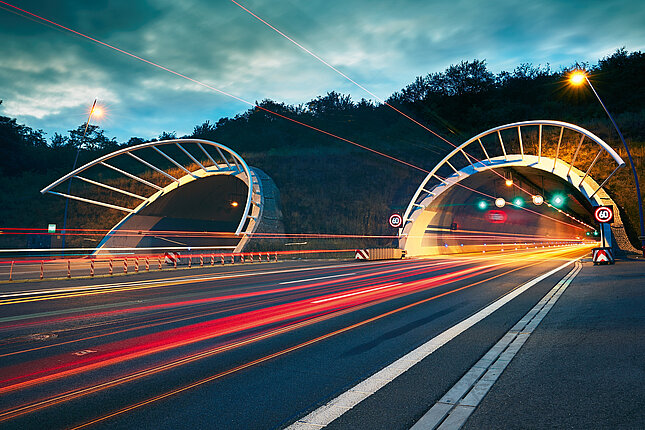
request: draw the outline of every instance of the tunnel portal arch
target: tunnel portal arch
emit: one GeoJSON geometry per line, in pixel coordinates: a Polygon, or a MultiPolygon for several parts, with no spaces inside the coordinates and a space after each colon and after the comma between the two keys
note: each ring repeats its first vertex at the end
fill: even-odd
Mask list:
{"type": "MultiPolygon", "coordinates": [[[[119,232],[137,230],[147,233],[160,223],[164,211],[185,212],[192,210],[183,206],[189,201],[194,209],[204,205],[207,211],[210,197],[224,198],[222,193],[211,193],[212,185],[225,184],[233,190],[226,203],[234,207],[235,223],[229,218],[225,224],[229,226],[227,239],[208,247],[209,240],[192,240],[193,249],[218,249],[239,252],[263,223],[273,224],[273,229],[281,227],[281,214],[279,208],[279,194],[272,180],[261,170],[249,166],[239,154],[222,144],[200,139],[171,139],[162,141],[148,142],[117,150],[87,163],[60,178],[41,190],[43,194],[48,193],[71,199],[120,211],[126,214],[105,236],[96,248],[95,253],[108,253],[123,248],[137,248],[148,251],[157,248],[170,249],[191,248],[186,239],[176,240],[166,239],[166,246],[141,246],[152,242],[129,234],[119,232]],[[85,187],[84,192],[75,193],[55,191],[56,187],[66,184],[73,179],[82,182],[85,187]],[[106,172],[112,175],[107,181],[103,176],[106,172]]],[[[196,228],[200,230],[222,224],[195,219],[187,229],[196,228]]],[[[166,222],[165,227],[173,224],[166,222]]]]}
{"type": "MultiPolygon", "coordinates": [[[[591,132],[574,124],[552,120],[534,120],[507,124],[492,128],[473,137],[456,147],[428,173],[415,192],[403,215],[403,223],[399,231],[399,245],[410,256],[449,252],[461,252],[463,244],[455,250],[453,245],[445,244],[448,249],[438,251],[429,245],[426,236],[426,231],[438,218],[440,210],[432,209],[433,204],[440,201],[443,196],[457,184],[464,184],[475,175],[497,169],[528,168],[554,175],[571,187],[592,206],[615,205],[603,187],[618,170],[625,166],[625,162],[607,143],[591,132]],[[605,156],[615,166],[611,174],[599,184],[591,176],[592,168],[605,156]],[[597,151],[591,162],[578,162],[581,149],[587,141],[597,151]],[[571,158],[569,162],[563,160],[568,154],[571,158]],[[474,157],[472,153],[478,153],[482,157],[474,157]]],[[[611,238],[611,228],[604,226],[606,237],[611,238]]],[[[588,225],[574,217],[573,221],[588,225]]]]}

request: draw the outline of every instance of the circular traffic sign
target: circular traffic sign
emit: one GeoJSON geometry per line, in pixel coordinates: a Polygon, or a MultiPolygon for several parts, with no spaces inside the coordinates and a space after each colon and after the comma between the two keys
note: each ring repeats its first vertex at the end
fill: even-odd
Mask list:
{"type": "Polygon", "coordinates": [[[614,216],[612,208],[607,206],[601,206],[597,208],[596,208],[594,213],[594,217],[598,222],[603,223],[609,223],[613,221],[614,216]]]}
{"type": "Polygon", "coordinates": [[[392,214],[389,218],[389,225],[394,228],[398,228],[401,227],[402,223],[402,216],[399,214],[392,214]]]}

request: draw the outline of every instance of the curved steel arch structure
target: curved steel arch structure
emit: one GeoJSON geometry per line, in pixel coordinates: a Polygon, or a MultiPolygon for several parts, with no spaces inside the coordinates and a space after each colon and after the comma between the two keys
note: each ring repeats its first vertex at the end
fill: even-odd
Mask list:
{"type": "Polygon", "coordinates": [[[40,193],[48,193],[125,212],[126,216],[112,228],[98,247],[97,252],[109,236],[130,218],[160,198],[177,189],[196,180],[216,175],[231,175],[241,180],[247,185],[246,202],[242,216],[235,230],[235,235],[254,233],[263,210],[262,184],[257,174],[247,164],[241,156],[231,149],[219,143],[197,139],[173,139],[145,143],[118,150],[98,158],[76,169],[42,189],[40,193]],[[141,202],[133,208],[126,207],[109,202],[53,191],[54,187],[73,179],[77,179],[96,187],[123,195],[141,202]],[[146,191],[136,193],[92,179],[80,175],[93,167],[103,167],[142,185],[146,191]],[[112,160],[125,156],[130,162],[134,160],[160,179],[162,178],[167,184],[158,184],[143,178],[141,173],[134,174],[113,165],[112,160]],[[151,149],[165,161],[183,175],[171,175],[167,170],[145,158],[142,154],[143,149],[151,149]],[[186,160],[182,163],[168,154],[169,147],[185,156],[186,160]]]}
{"type": "MultiPolygon", "coordinates": [[[[594,206],[614,203],[602,188],[619,169],[625,166],[625,162],[608,144],[591,132],[574,124],[552,120],[535,120],[507,124],[492,128],[473,137],[454,149],[431,170],[419,186],[406,209],[403,218],[403,224],[399,231],[399,238],[400,247],[406,250],[408,255],[423,255],[421,241],[427,225],[429,216],[426,210],[439,195],[464,179],[477,173],[497,168],[517,166],[529,167],[551,173],[566,181],[579,191],[594,206]],[[590,176],[590,172],[603,153],[607,153],[616,164],[615,169],[600,185],[590,176]],[[586,138],[598,146],[599,150],[592,162],[584,172],[575,167],[577,156],[586,138]],[[569,130],[579,135],[580,139],[572,158],[568,163],[559,158],[564,130],[569,130]],[[554,158],[544,155],[543,127],[552,127],[559,128],[559,137],[554,158]],[[522,127],[538,127],[538,139],[535,154],[529,154],[525,149],[522,132],[522,127]],[[516,129],[520,153],[508,153],[501,132],[516,129]],[[493,134],[498,142],[501,155],[491,156],[482,142],[482,138],[493,134]],[[483,160],[478,160],[466,152],[466,148],[472,144],[477,145],[485,156],[483,160]],[[444,178],[436,174],[440,169],[447,167],[453,173],[444,178]]],[[[609,227],[605,229],[610,232],[609,227]]]]}

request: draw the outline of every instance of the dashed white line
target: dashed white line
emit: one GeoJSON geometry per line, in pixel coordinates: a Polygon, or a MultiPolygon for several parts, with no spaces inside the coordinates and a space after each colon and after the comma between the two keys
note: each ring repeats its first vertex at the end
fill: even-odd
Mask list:
{"type": "Polygon", "coordinates": [[[429,410],[424,415],[410,430],[458,430],[463,426],[525,342],[582,268],[582,264],[577,262],[576,267],[572,270],[559,282],[522,318],[429,410]]]}
{"type": "Polygon", "coordinates": [[[287,427],[290,430],[303,429],[312,430],[324,427],[367,398],[425,358],[466,330],[482,320],[536,284],[563,269],[574,263],[577,259],[572,260],[521,285],[481,310],[457,324],[453,326],[371,376],[337,397],[287,427]]]}

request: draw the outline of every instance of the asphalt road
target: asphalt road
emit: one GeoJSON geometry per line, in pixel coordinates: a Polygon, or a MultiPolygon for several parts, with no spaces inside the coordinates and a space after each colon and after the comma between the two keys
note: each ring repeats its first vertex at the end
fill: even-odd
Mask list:
{"type": "MultiPolygon", "coordinates": [[[[354,263],[278,263],[191,272],[128,277],[111,280],[76,280],[53,283],[3,284],[0,300],[0,427],[9,429],[50,428],[184,428],[261,429],[284,428],[432,338],[470,316],[527,281],[588,252],[588,248],[564,247],[507,253],[384,262],[354,263]]],[[[450,342],[330,424],[328,428],[408,428],[565,274],[561,271],[540,282],[450,342]]]]}

